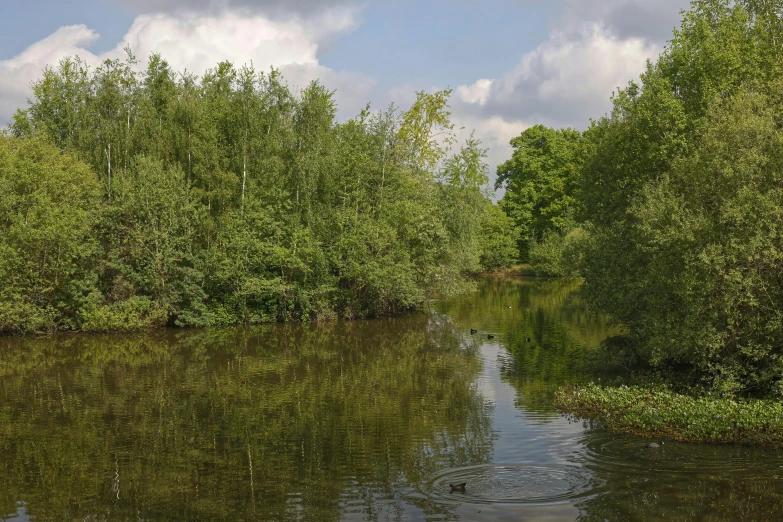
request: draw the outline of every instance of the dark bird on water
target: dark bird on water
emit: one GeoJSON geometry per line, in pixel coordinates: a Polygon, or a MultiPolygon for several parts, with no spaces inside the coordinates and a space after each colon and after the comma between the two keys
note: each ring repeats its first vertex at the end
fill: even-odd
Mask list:
{"type": "Polygon", "coordinates": [[[660,443],[655,442],[651,442],[647,444],[646,445],[647,448],[657,448],[661,447],[664,443],[663,441],[660,441],[660,443]]]}
{"type": "Polygon", "coordinates": [[[489,339],[493,339],[494,337],[494,335],[490,334],[486,337],[489,339]]]}
{"type": "Polygon", "coordinates": [[[456,491],[461,492],[465,492],[466,483],[459,483],[461,484],[452,485],[454,484],[449,484],[450,490],[450,492],[454,492],[456,491]]]}
{"type": "Polygon", "coordinates": [[[478,333],[477,332],[477,330],[476,329],[472,329],[471,327],[470,332],[472,334],[478,333]]]}
{"type": "Polygon", "coordinates": [[[530,337],[526,337],[526,342],[530,342],[531,340],[531,338],[530,337]]]}

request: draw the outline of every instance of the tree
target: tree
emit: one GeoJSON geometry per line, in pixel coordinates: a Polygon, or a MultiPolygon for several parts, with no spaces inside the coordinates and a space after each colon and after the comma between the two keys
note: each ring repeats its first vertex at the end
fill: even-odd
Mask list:
{"type": "MultiPolygon", "coordinates": [[[[99,179],[105,192],[90,220],[96,254],[84,269],[91,275],[78,297],[55,303],[51,292],[36,305],[47,309],[61,307],[69,328],[95,331],[145,328],[162,324],[209,325],[381,315],[415,307],[428,297],[447,295],[468,287],[467,274],[480,269],[481,244],[478,236],[487,212],[485,151],[472,136],[460,151],[448,157],[454,138],[448,110],[448,92],[418,93],[416,103],[403,114],[394,107],[378,113],[367,108],[346,123],[337,123],[334,94],[316,81],[294,94],[276,70],[264,74],[223,61],[200,77],[175,73],[162,56],[152,54],[145,72],[135,73],[135,58],[129,50],[126,61],[107,61],[93,71],[67,59],[35,84],[29,108],[18,112],[11,129],[19,138],[52,142],[63,151],[82,157],[99,179]]],[[[17,287],[19,296],[28,291],[37,272],[33,269],[28,282],[17,287]]],[[[20,319],[12,312],[7,326],[20,319]]]]}
{"type": "Polygon", "coordinates": [[[780,192],[780,124],[782,55],[778,52],[783,33],[780,18],[783,10],[778,2],[711,0],[698,0],[684,16],[682,25],[657,61],[649,65],[639,84],[633,83],[615,96],[612,114],[596,122],[586,134],[587,157],[582,171],[584,215],[590,222],[591,235],[584,265],[588,294],[596,309],[611,314],[626,326],[640,360],[655,367],[669,369],[727,393],[783,393],[783,367],[780,363],[781,331],[779,281],[780,220],[783,198],[780,192]]]}
{"type": "Polygon", "coordinates": [[[512,265],[519,259],[518,242],[518,231],[513,220],[502,210],[499,205],[488,202],[479,234],[481,246],[481,265],[484,270],[491,270],[512,265]]]}
{"type": "Polygon", "coordinates": [[[418,171],[431,171],[437,168],[438,163],[447,153],[450,146],[454,144],[456,140],[453,133],[454,126],[451,122],[448,100],[453,90],[448,89],[430,93],[423,91],[418,91],[416,100],[411,108],[403,114],[403,120],[398,132],[401,139],[406,143],[411,165],[418,171]]]}
{"type": "Polygon", "coordinates": [[[577,190],[579,183],[578,153],[582,137],[580,132],[572,129],[553,129],[537,124],[510,141],[514,151],[511,158],[499,166],[495,189],[504,188],[506,192],[501,202],[501,207],[514,221],[519,230],[519,248],[522,259],[528,259],[530,242],[541,240],[549,231],[566,232],[576,224],[578,207],[577,190]]]}
{"type": "Polygon", "coordinates": [[[34,139],[0,138],[0,331],[24,332],[29,331],[41,332],[78,327],[77,312],[96,283],[94,270],[99,252],[96,229],[101,207],[101,185],[89,167],[69,154],[62,155],[56,146],[34,139]]]}

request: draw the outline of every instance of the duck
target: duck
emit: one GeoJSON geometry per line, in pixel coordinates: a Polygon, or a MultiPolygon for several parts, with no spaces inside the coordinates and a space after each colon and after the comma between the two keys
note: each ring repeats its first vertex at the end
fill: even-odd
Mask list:
{"type": "Polygon", "coordinates": [[[508,306],[508,309],[512,309],[512,306],[508,306]]]}
{"type": "Polygon", "coordinates": [[[494,335],[490,334],[488,334],[487,339],[494,339],[494,335]]]}
{"type": "Polygon", "coordinates": [[[526,342],[531,342],[531,338],[530,337],[526,337],[526,342]]]}
{"type": "Polygon", "coordinates": [[[664,443],[663,441],[658,442],[651,442],[646,444],[646,447],[649,448],[658,448],[665,444],[664,443]]]}
{"type": "Polygon", "coordinates": [[[471,335],[475,334],[476,332],[477,334],[477,330],[472,328],[470,330],[471,335]]]}
{"type": "Polygon", "coordinates": [[[454,491],[461,492],[465,492],[466,483],[464,482],[459,484],[453,485],[454,484],[449,484],[450,492],[456,492],[454,491]]]}

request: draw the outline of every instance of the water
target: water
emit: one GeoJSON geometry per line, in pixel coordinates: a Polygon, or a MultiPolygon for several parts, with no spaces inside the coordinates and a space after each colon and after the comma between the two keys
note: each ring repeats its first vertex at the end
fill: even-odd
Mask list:
{"type": "Polygon", "coordinates": [[[598,378],[590,373],[589,354],[612,330],[605,320],[589,313],[574,282],[524,280],[482,281],[476,293],[436,305],[432,311],[391,319],[315,325],[275,325],[246,330],[166,331],[130,336],[64,336],[53,339],[0,339],[0,520],[301,520],[305,521],[488,520],[783,520],[783,456],[777,451],[754,448],[667,443],[660,449],[645,448],[646,440],[609,434],[581,422],[571,422],[551,409],[552,394],[560,384],[598,378]],[[448,484],[467,482],[466,490],[450,492],[448,484]]]}

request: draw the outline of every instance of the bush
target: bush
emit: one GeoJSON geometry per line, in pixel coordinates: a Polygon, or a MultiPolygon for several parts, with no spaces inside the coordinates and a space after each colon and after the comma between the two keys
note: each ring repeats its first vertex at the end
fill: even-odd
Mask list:
{"type": "Polygon", "coordinates": [[[90,332],[133,331],[158,326],[164,326],[169,316],[168,311],[147,297],[141,296],[135,296],[127,300],[108,304],[99,303],[100,296],[94,296],[94,300],[90,300],[87,306],[81,311],[80,324],[82,331],[90,332]]]}
{"type": "Polygon", "coordinates": [[[776,120],[777,111],[765,96],[745,94],[715,105],[706,118],[702,135],[689,156],[676,161],[671,171],[657,182],[648,184],[629,212],[629,223],[601,236],[593,250],[588,289],[599,304],[630,328],[642,359],[659,366],[678,365],[722,392],[783,393],[783,287],[780,275],[783,271],[783,134],[776,120]],[[610,288],[608,281],[619,282],[610,288]]]}
{"type": "Polygon", "coordinates": [[[628,328],[639,362],[726,393],[783,396],[783,230],[783,132],[781,128],[783,65],[779,45],[783,31],[780,2],[696,0],[661,57],[643,73],[640,84],[632,83],[615,95],[612,114],[594,123],[586,134],[587,154],[582,171],[581,197],[586,218],[593,224],[584,267],[587,293],[595,310],[610,314],[628,328]]]}
{"type": "Polygon", "coordinates": [[[56,147],[34,139],[20,140],[0,136],[0,331],[35,332],[74,328],[76,311],[85,290],[89,293],[89,285],[75,285],[73,281],[89,282],[99,246],[95,236],[95,227],[101,206],[99,181],[87,166],[69,154],[62,154],[56,147]]]}
{"type": "Polygon", "coordinates": [[[517,246],[519,232],[512,219],[496,204],[488,204],[480,232],[481,256],[481,265],[484,270],[491,270],[510,266],[518,261],[519,253],[517,246]]]}
{"type": "Polygon", "coordinates": [[[545,234],[543,240],[539,242],[533,241],[530,246],[530,260],[537,274],[552,276],[562,276],[577,277],[581,275],[584,253],[589,236],[585,229],[577,227],[565,233],[552,231],[545,234]]]}

